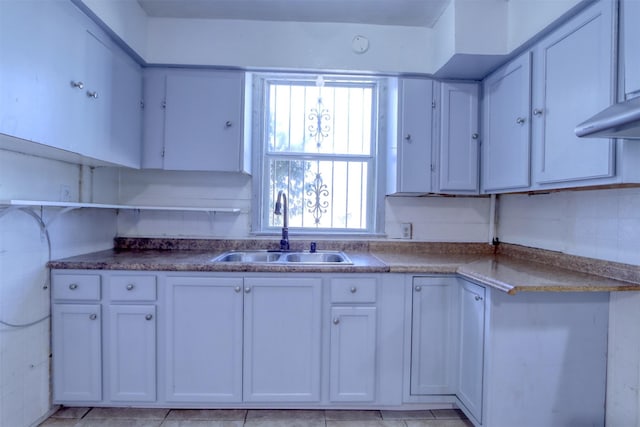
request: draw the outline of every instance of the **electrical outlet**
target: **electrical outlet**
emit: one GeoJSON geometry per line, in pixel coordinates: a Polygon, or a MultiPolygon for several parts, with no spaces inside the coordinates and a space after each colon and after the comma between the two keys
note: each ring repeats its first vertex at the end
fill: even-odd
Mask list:
{"type": "Polygon", "coordinates": [[[401,223],[401,238],[404,239],[411,239],[412,237],[412,224],[410,223],[401,223]]]}
{"type": "Polygon", "coordinates": [[[71,200],[71,194],[70,187],[67,185],[63,184],[61,185],[60,186],[60,201],[65,202],[70,202],[71,200]]]}

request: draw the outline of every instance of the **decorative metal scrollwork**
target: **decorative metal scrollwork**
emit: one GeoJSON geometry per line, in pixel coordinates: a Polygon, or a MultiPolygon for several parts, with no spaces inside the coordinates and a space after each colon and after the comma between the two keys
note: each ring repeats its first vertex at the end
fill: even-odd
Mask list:
{"type": "Polygon", "coordinates": [[[327,185],[323,183],[322,177],[320,173],[316,173],[314,181],[307,185],[307,194],[311,199],[306,202],[309,214],[310,212],[314,218],[316,227],[319,225],[322,215],[326,213],[330,202],[321,200],[322,197],[328,197],[330,193],[327,185]]]}
{"type": "Polygon", "coordinates": [[[315,139],[317,146],[319,149],[324,139],[328,137],[331,129],[329,123],[331,119],[331,115],[329,114],[329,110],[325,108],[321,97],[320,96],[316,107],[311,109],[308,118],[311,122],[315,122],[308,127],[310,137],[315,139]]]}

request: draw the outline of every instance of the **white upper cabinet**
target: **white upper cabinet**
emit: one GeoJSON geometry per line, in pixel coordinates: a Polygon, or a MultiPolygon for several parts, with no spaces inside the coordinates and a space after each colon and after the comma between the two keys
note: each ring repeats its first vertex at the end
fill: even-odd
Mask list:
{"type": "Polygon", "coordinates": [[[438,140],[438,161],[435,167],[437,175],[435,192],[450,194],[477,194],[479,190],[479,107],[479,92],[477,83],[442,83],[440,90],[440,134],[438,140]]]}
{"type": "Polygon", "coordinates": [[[531,64],[531,53],[527,52],[512,62],[495,72],[484,81],[482,158],[482,191],[491,192],[529,188],[530,182],[530,146],[531,64]]]}
{"type": "Polygon", "coordinates": [[[390,144],[387,194],[416,193],[420,194],[431,192],[431,177],[433,126],[433,89],[434,83],[431,79],[403,78],[398,81],[398,129],[396,137],[390,144]]]}
{"type": "Polygon", "coordinates": [[[614,163],[615,147],[613,141],[602,139],[582,139],[575,135],[574,128],[579,123],[608,107],[614,100],[614,35],[612,1],[601,1],[577,15],[561,28],[539,42],[534,49],[534,66],[532,116],[532,129],[534,142],[533,179],[544,188],[548,185],[569,187],[578,181],[614,176],[614,163]]]}
{"type": "Polygon", "coordinates": [[[154,69],[146,73],[144,89],[145,95],[144,146],[143,167],[170,170],[189,170],[239,172],[248,172],[245,162],[246,150],[243,137],[244,91],[244,74],[240,72],[201,70],[166,70],[154,69]]]}
{"type": "Polygon", "coordinates": [[[640,22],[640,2],[636,0],[622,0],[621,5],[622,21],[621,19],[622,31],[621,41],[623,50],[624,72],[624,91],[626,95],[636,96],[640,95],[640,52],[638,52],[638,42],[640,39],[640,25],[637,24],[640,22]]]}
{"type": "Polygon", "coordinates": [[[141,123],[140,90],[135,90],[132,85],[141,86],[141,74],[137,65],[129,68],[127,76],[123,76],[120,62],[124,52],[115,45],[102,30],[70,2],[50,2],[5,0],[0,3],[0,133],[81,155],[98,161],[134,167],[140,166],[140,134],[134,131],[141,123]],[[127,106],[132,98],[138,111],[127,106]],[[116,135],[126,135],[126,142],[122,138],[114,139],[116,135]],[[125,113],[128,120],[120,120],[125,113]],[[119,85],[125,86],[121,91],[119,85]]]}

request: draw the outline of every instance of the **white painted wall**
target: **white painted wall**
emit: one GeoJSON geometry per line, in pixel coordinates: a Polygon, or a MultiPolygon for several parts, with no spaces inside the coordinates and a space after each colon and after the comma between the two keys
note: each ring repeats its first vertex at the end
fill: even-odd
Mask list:
{"type": "MultiPolygon", "coordinates": [[[[498,234],[501,241],[563,252],[570,254],[626,263],[640,266],[640,188],[563,192],[535,196],[519,195],[500,196],[498,234]]],[[[640,322],[640,294],[627,292],[611,293],[610,306],[609,345],[608,356],[606,426],[640,427],[640,330],[637,326],[640,322]]]]}
{"type": "MultiPolygon", "coordinates": [[[[108,210],[80,210],[69,212],[56,218],[48,228],[51,244],[51,255],[48,249],[47,241],[37,221],[29,215],[18,210],[5,211],[0,208],[0,321],[16,324],[24,324],[50,315],[50,290],[46,265],[49,257],[60,258],[112,247],[116,229],[115,212],[108,210]]],[[[0,427],[26,427],[34,424],[50,410],[50,375],[49,370],[50,356],[50,323],[48,318],[42,322],[25,328],[15,328],[0,324],[0,427]]],[[[71,201],[78,201],[80,186],[79,181],[80,167],[73,164],[0,150],[0,200],[7,199],[59,200],[61,185],[69,188],[71,201]]],[[[51,221],[58,212],[59,208],[47,208],[41,212],[45,222],[51,221]]],[[[41,214],[40,209],[34,209],[34,213],[41,214]]]]}

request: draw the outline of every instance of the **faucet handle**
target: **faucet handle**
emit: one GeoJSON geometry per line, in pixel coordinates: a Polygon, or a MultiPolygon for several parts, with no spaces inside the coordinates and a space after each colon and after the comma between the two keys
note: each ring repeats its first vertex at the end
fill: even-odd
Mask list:
{"type": "Polygon", "coordinates": [[[311,253],[315,253],[317,248],[317,243],[315,242],[311,242],[310,245],[310,251],[311,253]]]}

